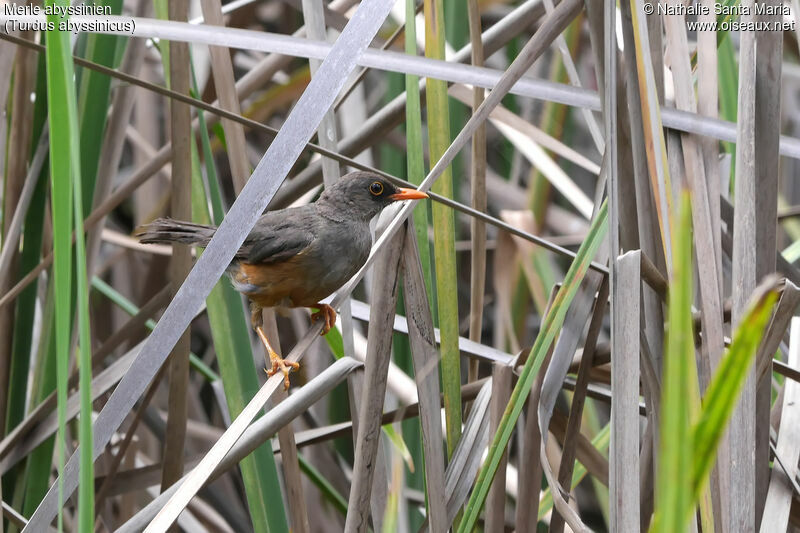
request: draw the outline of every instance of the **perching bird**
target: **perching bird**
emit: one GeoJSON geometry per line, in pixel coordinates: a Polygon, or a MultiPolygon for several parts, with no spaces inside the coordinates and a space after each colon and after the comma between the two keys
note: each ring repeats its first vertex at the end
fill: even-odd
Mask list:
{"type": "MultiPolygon", "coordinates": [[[[251,322],[269,354],[272,367],[266,371],[270,377],[280,369],[284,375],[284,384],[288,390],[290,369],[299,369],[298,363],[286,361],[274,351],[262,329],[261,309],[265,307],[314,307],[320,310],[312,314],[312,320],[324,319],[323,336],[335,325],[336,313],[333,308],[320,302],[347,282],[366,263],[372,243],[369,221],[389,204],[395,201],[427,198],[428,194],[412,189],[400,188],[371,172],[353,172],[343,177],[323,192],[317,201],[308,205],[267,212],[259,218],[227,269],[234,288],[248,297],[251,303],[251,322]]],[[[158,219],[136,232],[142,243],[179,243],[207,247],[217,227],[166,219],[158,219]]]]}

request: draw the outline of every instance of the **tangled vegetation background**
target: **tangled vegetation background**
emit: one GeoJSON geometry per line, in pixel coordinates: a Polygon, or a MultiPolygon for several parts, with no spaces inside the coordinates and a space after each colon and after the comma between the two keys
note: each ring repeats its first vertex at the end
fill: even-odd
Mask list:
{"type": "MultiPolygon", "coordinates": [[[[0,126],[2,193],[0,237],[0,531],[43,531],[48,524],[70,531],[163,531],[174,524],[185,531],[589,531],[787,531],[799,526],[800,322],[792,320],[798,303],[800,240],[799,142],[797,1],[764,0],[772,15],[757,14],[752,0],[722,2],[734,15],[716,15],[711,1],[705,15],[645,15],[656,6],[643,0],[403,1],[105,0],[92,3],[135,32],[70,34],[19,27],[0,32],[0,126]],[[262,345],[250,328],[248,305],[221,274],[261,211],[308,203],[344,173],[358,169],[376,172],[400,185],[430,190],[431,201],[388,209],[373,223],[375,237],[369,265],[332,297],[340,320],[325,338],[303,309],[265,314],[266,328],[286,358],[302,362],[287,394],[280,375],[267,380],[262,345]],[[163,216],[222,226],[206,250],[139,244],[134,229],[163,216]],[[776,24],[778,31],[727,31],[735,22],[776,24]],[[689,30],[693,22],[717,24],[718,31],[689,30]]],[[[69,18],[102,27],[96,14],[69,18]]]]}

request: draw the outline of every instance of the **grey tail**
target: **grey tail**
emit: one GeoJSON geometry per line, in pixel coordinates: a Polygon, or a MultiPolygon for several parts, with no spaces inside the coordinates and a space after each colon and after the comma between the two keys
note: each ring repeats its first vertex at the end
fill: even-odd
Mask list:
{"type": "Polygon", "coordinates": [[[191,245],[206,246],[209,242],[216,231],[216,227],[175,220],[167,218],[160,218],[149,224],[137,228],[135,235],[139,238],[140,242],[146,244],[158,244],[181,243],[191,245]]]}

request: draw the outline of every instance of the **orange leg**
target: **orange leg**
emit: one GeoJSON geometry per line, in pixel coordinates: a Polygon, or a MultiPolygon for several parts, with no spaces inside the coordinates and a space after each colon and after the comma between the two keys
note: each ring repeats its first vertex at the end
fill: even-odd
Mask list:
{"type": "Polygon", "coordinates": [[[261,313],[262,307],[251,301],[251,321],[254,328],[262,342],[268,355],[271,363],[271,368],[264,369],[269,377],[275,374],[280,370],[284,376],[284,385],[286,391],[290,386],[289,373],[293,370],[298,370],[300,365],[296,362],[292,362],[284,359],[272,348],[262,328],[263,320],[261,313]]]}
{"type": "Polygon", "coordinates": [[[290,384],[289,373],[293,370],[298,370],[300,365],[296,362],[289,361],[284,359],[274,351],[269,342],[260,325],[256,330],[256,331],[263,343],[271,361],[271,368],[266,368],[264,369],[269,377],[273,376],[275,374],[280,370],[284,376],[284,384],[285,390],[289,390],[290,384]]]}
{"type": "Polygon", "coordinates": [[[324,326],[321,335],[326,335],[334,326],[336,321],[337,315],[336,311],[328,304],[316,304],[319,310],[311,315],[311,319],[315,322],[320,319],[324,319],[324,326]]]}
{"type": "Polygon", "coordinates": [[[254,330],[256,330],[263,325],[262,307],[258,304],[253,301],[250,302],[251,316],[251,323],[254,330]]]}

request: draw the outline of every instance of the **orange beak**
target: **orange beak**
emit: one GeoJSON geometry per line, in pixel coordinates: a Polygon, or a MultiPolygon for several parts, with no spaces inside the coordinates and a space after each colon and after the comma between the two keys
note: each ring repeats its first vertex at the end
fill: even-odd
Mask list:
{"type": "Polygon", "coordinates": [[[428,198],[429,196],[424,192],[409,188],[397,188],[398,192],[387,197],[392,201],[413,200],[428,198]]]}

